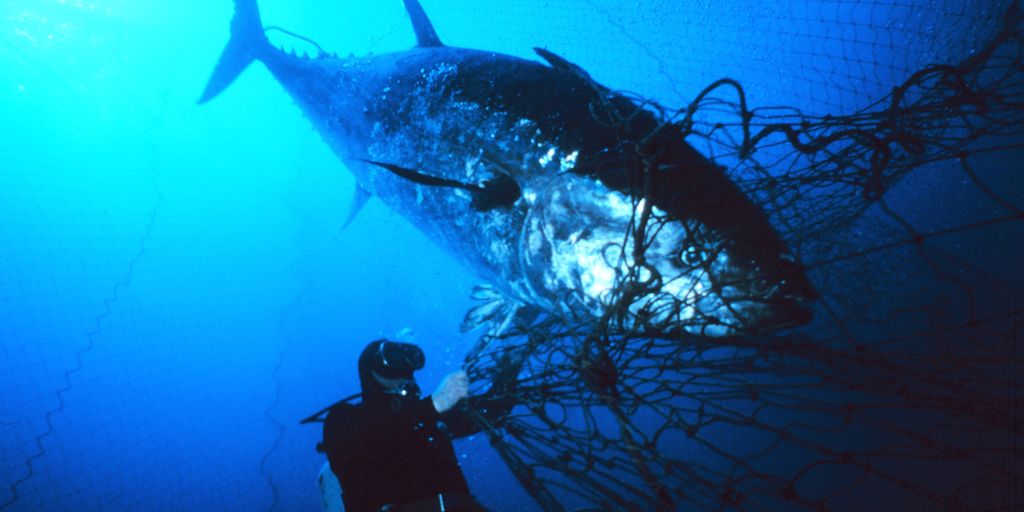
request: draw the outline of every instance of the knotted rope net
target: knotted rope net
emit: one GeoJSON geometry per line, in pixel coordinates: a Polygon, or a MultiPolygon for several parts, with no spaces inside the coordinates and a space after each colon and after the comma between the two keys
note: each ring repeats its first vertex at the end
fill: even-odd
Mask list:
{"type": "MultiPolygon", "coordinates": [[[[1023,505],[1024,473],[1021,463],[1022,382],[1021,307],[1012,279],[1000,280],[948,248],[996,237],[1020,251],[1024,215],[1011,190],[999,190],[979,168],[1005,158],[1005,166],[994,166],[1004,176],[1021,166],[1010,159],[1024,153],[1024,27],[1018,2],[993,13],[993,36],[964,61],[923,66],[881,98],[855,111],[820,115],[789,108],[749,105],[743,84],[726,78],[713,83],[683,109],[671,109],[634,96],[633,103],[683,132],[688,142],[717,163],[766,213],[820,292],[811,323],[793,328],[715,338],[694,335],[654,336],[637,329],[632,304],[651,289],[638,286],[639,270],[619,274],[604,315],[595,322],[522,307],[484,333],[466,361],[477,394],[509,398],[518,404],[509,416],[495,423],[479,417],[492,443],[524,487],[545,510],[845,510],[890,509],[1009,510],[1023,505]],[[922,223],[892,198],[894,187],[936,168],[956,173],[958,192],[977,198],[978,211],[922,223]]],[[[636,215],[619,248],[621,259],[636,266],[663,224],[677,221],[654,212],[639,189],[633,196],[636,215]]],[[[596,109],[594,115],[615,123],[615,114],[596,109]]]]}

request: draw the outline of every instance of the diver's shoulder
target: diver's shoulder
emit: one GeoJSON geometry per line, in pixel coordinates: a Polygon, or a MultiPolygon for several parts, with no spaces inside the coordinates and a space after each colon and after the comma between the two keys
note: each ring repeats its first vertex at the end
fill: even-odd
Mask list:
{"type": "Polygon", "coordinates": [[[331,406],[326,415],[325,419],[325,423],[332,423],[344,419],[348,419],[359,415],[359,411],[363,408],[363,404],[359,403],[353,403],[343,402],[331,406]]]}

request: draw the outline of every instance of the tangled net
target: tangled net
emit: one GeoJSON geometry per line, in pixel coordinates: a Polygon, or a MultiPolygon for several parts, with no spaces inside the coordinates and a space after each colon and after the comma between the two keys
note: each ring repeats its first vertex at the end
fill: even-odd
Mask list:
{"type": "MultiPolygon", "coordinates": [[[[709,86],[685,109],[674,111],[637,101],[686,133],[688,141],[725,166],[736,183],[767,212],[822,293],[811,324],[789,331],[714,339],[692,336],[664,339],[633,334],[620,319],[635,297],[633,272],[619,276],[607,314],[595,325],[524,308],[483,335],[465,362],[479,394],[504,395],[521,404],[497,425],[478,417],[493,444],[523,486],[545,510],[626,510],[933,509],[1007,510],[1024,505],[1019,426],[1022,420],[1021,305],[1003,300],[1017,292],[986,283],[964,263],[937,255],[943,237],[997,226],[1016,236],[1024,214],[975,172],[975,160],[987,153],[1024,149],[1024,31],[1017,1],[1002,14],[1001,28],[986,46],[959,64],[929,66],[913,74],[882,100],[849,115],[811,116],[790,108],[748,108],[742,85],[726,78],[709,86]],[[913,170],[951,162],[962,172],[964,186],[982,194],[996,213],[980,220],[920,231],[891,205],[886,194],[913,170]]],[[[662,220],[636,199],[637,213],[621,251],[640,251],[622,259],[636,262],[662,220]]]]}

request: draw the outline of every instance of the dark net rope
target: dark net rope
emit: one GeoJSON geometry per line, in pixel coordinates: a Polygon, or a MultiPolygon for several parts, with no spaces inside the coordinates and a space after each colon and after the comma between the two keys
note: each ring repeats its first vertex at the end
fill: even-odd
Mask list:
{"type": "MultiPolygon", "coordinates": [[[[727,79],[712,84],[685,109],[673,112],[636,99],[713,156],[766,212],[799,255],[822,295],[811,324],[786,331],[712,339],[689,335],[665,339],[637,334],[644,320],[631,315],[630,306],[643,295],[657,292],[660,277],[644,266],[644,252],[668,220],[635,198],[636,216],[617,251],[632,268],[620,275],[605,313],[595,324],[523,309],[485,334],[465,362],[479,394],[508,397],[521,404],[496,425],[479,416],[493,444],[525,488],[547,510],[698,510],[857,509],[883,505],[924,509],[1012,510],[1024,486],[1018,430],[1022,420],[1021,306],[997,300],[1014,294],[962,270],[967,264],[940,250],[943,239],[995,229],[1019,238],[1022,210],[981,176],[973,162],[984,155],[1020,151],[1024,123],[1024,35],[1017,3],[1002,13],[999,30],[989,43],[961,64],[925,66],[872,106],[847,115],[807,116],[792,108],[749,108],[741,84],[727,79]],[[887,199],[890,189],[916,170],[949,163],[962,174],[964,185],[989,202],[985,217],[920,230],[887,199]]],[[[598,108],[594,115],[611,123],[629,121],[598,108]]]]}

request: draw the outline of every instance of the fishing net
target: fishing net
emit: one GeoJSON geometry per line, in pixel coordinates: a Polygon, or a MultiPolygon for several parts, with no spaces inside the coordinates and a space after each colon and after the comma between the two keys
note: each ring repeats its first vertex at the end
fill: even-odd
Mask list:
{"type": "MultiPolygon", "coordinates": [[[[1018,510],[1024,507],[1020,445],[1021,383],[1022,136],[1021,19],[1017,0],[805,0],[764,2],[692,0],[422,0],[444,43],[536,59],[535,45],[563,56],[665,122],[716,164],[766,213],[819,292],[810,324],[710,339],[691,334],[660,338],[631,331],[642,272],[627,264],[597,320],[578,321],[527,308],[487,310],[498,299],[486,288],[474,294],[493,321],[466,359],[477,396],[505,397],[519,404],[496,424],[479,417],[492,444],[529,495],[546,510],[1018,510]]],[[[379,333],[389,321],[424,324],[446,333],[461,291],[437,291],[421,257],[425,239],[337,237],[339,197],[324,194],[343,173],[264,70],[250,69],[223,101],[242,98],[219,125],[191,108],[227,36],[232,2],[123,2],[7,2],[0,53],[11,79],[0,92],[8,147],[0,204],[3,221],[0,352],[0,510],[303,510],[318,506],[312,478],[322,461],[311,449],[318,434],[292,421],[350,382],[337,334],[379,333]],[[297,260],[286,209],[274,207],[275,187],[295,188],[305,256],[297,260]],[[288,267],[296,267],[309,292],[297,294],[287,280],[288,267]],[[347,240],[344,265],[326,241],[347,240]],[[217,196],[190,216],[197,195],[217,196]],[[263,252],[288,265],[254,261],[263,252]],[[378,261],[393,245],[402,258],[378,261]],[[196,225],[222,227],[197,238],[196,225]],[[253,115],[282,105],[271,118],[253,115]]],[[[310,35],[327,50],[358,55],[408,49],[415,42],[401,2],[259,1],[266,22],[310,35]]],[[[633,196],[637,216],[617,249],[627,263],[669,220],[633,196]]],[[[487,467],[486,481],[467,470],[473,492],[497,511],[519,498],[487,467]]],[[[592,113],[613,126],[622,113],[598,109],[592,113]]],[[[457,347],[441,334],[432,354],[457,347]]]]}
{"type": "MultiPolygon", "coordinates": [[[[491,441],[525,489],[546,510],[844,510],[899,509],[1011,510],[1024,504],[1020,445],[1022,352],[1018,278],[995,278],[957,247],[995,238],[1009,244],[1010,258],[1019,258],[1023,214],[1014,192],[991,183],[1019,173],[1024,125],[1024,19],[1016,2],[988,11],[979,44],[961,60],[910,69],[884,93],[852,110],[831,113],[751,104],[745,84],[729,78],[712,82],[681,110],[633,97],[633,103],[686,134],[688,142],[713,159],[764,210],[798,257],[822,296],[814,304],[814,321],[797,328],[715,338],[687,335],[657,337],[644,333],[635,303],[661,286],[640,263],[663,225],[674,220],[653,210],[640,187],[634,190],[634,219],[615,251],[624,264],[598,321],[571,319],[522,306],[497,315],[465,362],[479,394],[509,398],[520,405],[496,424],[479,417],[491,441]],[[957,195],[969,196],[981,207],[954,215],[921,216],[901,209],[894,197],[920,174],[927,178],[939,168],[957,195]],[[1004,159],[1010,167],[985,176],[978,168],[991,168],[992,158],[1004,159]]],[[[628,114],[594,108],[595,119],[628,124],[628,114]]],[[[495,297],[481,289],[476,295],[484,307],[495,297]]]]}

